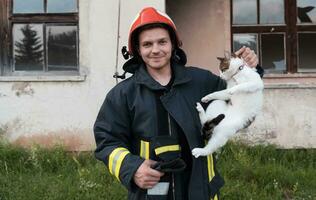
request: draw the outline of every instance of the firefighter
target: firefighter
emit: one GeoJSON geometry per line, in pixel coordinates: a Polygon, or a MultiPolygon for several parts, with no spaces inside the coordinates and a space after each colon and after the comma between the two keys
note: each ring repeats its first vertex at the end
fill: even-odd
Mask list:
{"type": "MultiPolygon", "coordinates": [[[[119,83],[108,93],[95,122],[94,131],[97,147],[95,153],[97,159],[102,160],[111,172],[128,190],[128,199],[155,199],[182,200],[193,199],[206,200],[219,198],[219,190],[225,183],[216,168],[216,162],[213,155],[196,158],[192,157],[191,150],[196,147],[202,147],[206,144],[201,135],[201,126],[195,104],[205,95],[226,88],[226,83],[216,75],[206,70],[194,67],[185,67],[186,61],[185,53],[181,48],[182,43],[179,37],[175,24],[167,15],[151,7],[146,7],[139,13],[130,28],[127,52],[123,52],[126,58],[128,54],[132,57],[124,64],[123,69],[133,74],[131,77],[119,83]]],[[[248,48],[242,48],[236,53],[242,55],[251,66],[255,67],[258,62],[257,56],[248,48]]]]}

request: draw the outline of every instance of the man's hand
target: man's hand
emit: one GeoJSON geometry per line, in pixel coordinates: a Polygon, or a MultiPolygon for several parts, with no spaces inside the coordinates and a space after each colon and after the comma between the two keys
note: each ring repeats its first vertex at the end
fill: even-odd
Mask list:
{"type": "Polygon", "coordinates": [[[243,46],[242,48],[235,52],[235,53],[237,56],[241,56],[245,62],[246,62],[249,67],[253,67],[253,68],[257,66],[258,62],[258,58],[254,51],[252,50],[248,47],[243,46]]]}
{"type": "Polygon", "coordinates": [[[159,182],[160,178],[161,177],[165,174],[151,168],[156,162],[152,160],[145,160],[139,167],[134,175],[134,181],[136,185],[143,189],[148,189],[152,188],[159,182]]]}

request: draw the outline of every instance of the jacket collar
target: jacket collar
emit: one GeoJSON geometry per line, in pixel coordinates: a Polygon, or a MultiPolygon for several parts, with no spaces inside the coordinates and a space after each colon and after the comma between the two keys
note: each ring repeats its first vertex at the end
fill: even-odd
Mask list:
{"type": "MultiPolygon", "coordinates": [[[[145,68],[145,64],[141,64],[137,71],[135,73],[136,83],[141,84],[142,84],[153,90],[158,90],[165,89],[165,87],[161,85],[151,77],[145,68]]],[[[185,68],[185,66],[177,64],[178,63],[173,62],[171,65],[172,69],[172,72],[174,76],[174,82],[172,86],[174,86],[186,83],[190,81],[191,79],[185,68]]]]}

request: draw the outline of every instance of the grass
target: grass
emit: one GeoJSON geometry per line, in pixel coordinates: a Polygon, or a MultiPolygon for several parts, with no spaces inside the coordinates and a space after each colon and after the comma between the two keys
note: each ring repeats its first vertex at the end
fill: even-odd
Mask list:
{"type": "MultiPolygon", "coordinates": [[[[35,146],[28,150],[6,144],[0,144],[0,200],[87,200],[91,199],[96,200],[112,200],[127,199],[127,194],[126,189],[121,186],[120,183],[110,176],[103,163],[95,160],[92,152],[66,152],[62,147],[58,147],[48,150],[35,146]]],[[[271,146],[258,146],[250,147],[242,144],[230,143],[224,148],[219,157],[218,168],[224,177],[226,183],[225,187],[221,190],[221,199],[231,200],[238,199],[256,199],[260,200],[271,199],[316,199],[316,150],[311,149],[291,150],[281,150],[271,146]]]]}
{"type": "Polygon", "coordinates": [[[221,173],[224,177],[226,184],[222,191],[222,199],[256,199],[260,200],[265,199],[271,199],[275,200],[280,199],[316,199],[316,149],[292,149],[290,150],[278,149],[273,146],[256,146],[250,147],[240,144],[230,144],[225,146],[218,163],[221,173]]]}

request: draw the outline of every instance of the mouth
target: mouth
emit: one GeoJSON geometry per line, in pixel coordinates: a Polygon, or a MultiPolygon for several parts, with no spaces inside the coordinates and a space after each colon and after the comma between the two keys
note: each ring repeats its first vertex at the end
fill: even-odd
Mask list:
{"type": "Polygon", "coordinates": [[[162,57],[153,57],[150,59],[154,62],[159,62],[164,58],[162,57]]]}

